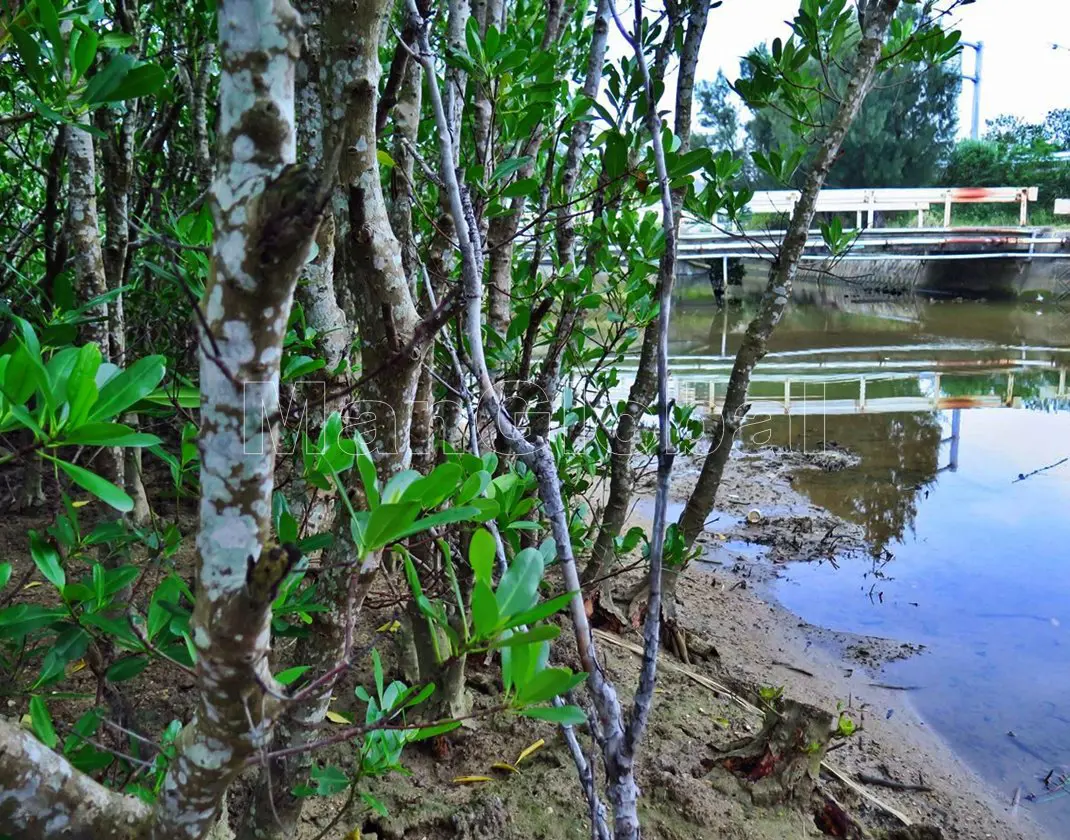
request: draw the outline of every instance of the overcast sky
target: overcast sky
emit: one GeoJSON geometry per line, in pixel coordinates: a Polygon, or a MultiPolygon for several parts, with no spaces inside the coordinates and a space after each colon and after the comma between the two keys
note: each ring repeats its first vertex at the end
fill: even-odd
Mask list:
{"type": "MultiPolygon", "coordinates": [[[[954,18],[966,41],[984,41],[981,108],[982,134],[986,120],[1002,113],[1013,113],[1032,121],[1040,121],[1049,109],[1070,106],[1070,0],[979,0],[958,10],[954,18]],[[1062,49],[1052,49],[1053,42],[1061,42],[1062,49]]],[[[786,35],[785,21],[798,9],[798,0],[724,0],[723,5],[711,13],[701,52],[698,77],[711,80],[720,67],[733,82],[738,76],[739,58],[758,42],[786,35]]],[[[960,109],[960,135],[969,134],[972,84],[964,81],[960,109]]],[[[964,72],[973,75],[973,50],[965,49],[964,72]]],[[[618,9],[624,10],[628,3],[618,1],[618,9]]],[[[670,96],[675,85],[667,79],[670,96]]],[[[613,46],[620,50],[622,42],[613,46]]]]}

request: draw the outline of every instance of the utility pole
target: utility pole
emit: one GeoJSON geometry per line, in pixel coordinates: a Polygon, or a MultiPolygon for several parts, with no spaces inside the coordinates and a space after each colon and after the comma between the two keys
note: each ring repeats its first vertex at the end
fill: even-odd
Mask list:
{"type": "Polygon", "coordinates": [[[973,99],[971,121],[971,139],[976,140],[980,139],[980,105],[983,51],[984,45],[982,41],[968,42],[963,41],[962,46],[971,48],[975,51],[974,72],[972,76],[962,75],[963,79],[973,82],[973,99]]]}

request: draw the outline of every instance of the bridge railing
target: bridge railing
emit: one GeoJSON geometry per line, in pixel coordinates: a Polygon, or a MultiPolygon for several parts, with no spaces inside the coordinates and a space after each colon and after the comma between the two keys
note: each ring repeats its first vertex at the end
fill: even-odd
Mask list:
{"type": "MultiPolygon", "coordinates": [[[[868,226],[873,227],[875,212],[917,212],[917,227],[924,227],[924,215],[934,205],[944,205],[944,227],[950,227],[952,206],[956,204],[991,203],[1018,203],[1020,207],[1019,223],[1024,226],[1028,223],[1028,201],[1037,201],[1038,187],[1004,187],[959,187],[864,189],[825,189],[820,192],[817,202],[817,212],[856,212],[857,227],[862,228],[863,212],[867,215],[868,226]]],[[[799,198],[799,191],[756,191],[747,208],[753,213],[790,214],[799,198]]]]}

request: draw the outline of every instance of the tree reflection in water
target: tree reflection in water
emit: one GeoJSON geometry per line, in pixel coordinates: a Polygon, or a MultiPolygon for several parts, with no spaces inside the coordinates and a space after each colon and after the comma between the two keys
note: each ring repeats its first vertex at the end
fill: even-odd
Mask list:
{"type": "Polygon", "coordinates": [[[802,469],[796,473],[794,485],[814,503],[864,528],[873,559],[882,563],[890,559],[889,546],[913,529],[920,499],[927,495],[940,469],[940,447],[943,431],[939,412],[816,417],[774,417],[769,427],[772,432],[771,444],[800,448],[805,424],[807,449],[820,449],[823,445],[844,447],[861,457],[861,465],[838,472],[802,469]]]}

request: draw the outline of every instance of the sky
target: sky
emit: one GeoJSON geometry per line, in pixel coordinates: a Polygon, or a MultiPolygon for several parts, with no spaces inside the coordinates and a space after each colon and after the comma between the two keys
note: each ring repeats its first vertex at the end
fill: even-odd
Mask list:
{"type": "MultiPolygon", "coordinates": [[[[981,131],[983,135],[985,120],[1009,112],[1038,123],[1049,110],[1070,105],[1070,0],[978,0],[957,10],[951,19],[963,33],[963,41],[984,41],[981,99],[981,131]],[[1061,49],[1052,49],[1052,42],[1061,42],[1061,49]]],[[[712,79],[720,67],[733,82],[739,75],[739,58],[757,43],[788,34],[785,22],[798,10],[798,0],[724,0],[723,5],[711,12],[700,56],[699,79],[712,79]]],[[[960,135],[968,136],[973,94],[972,83],[964,81],[960,107],[960,135]]],[[[974,50],[966,49],[963,61],[964,73],[973,75],[974,50]]],[[[667,79],[667,94],[671,95],[675,84],[667,79]]]]}

